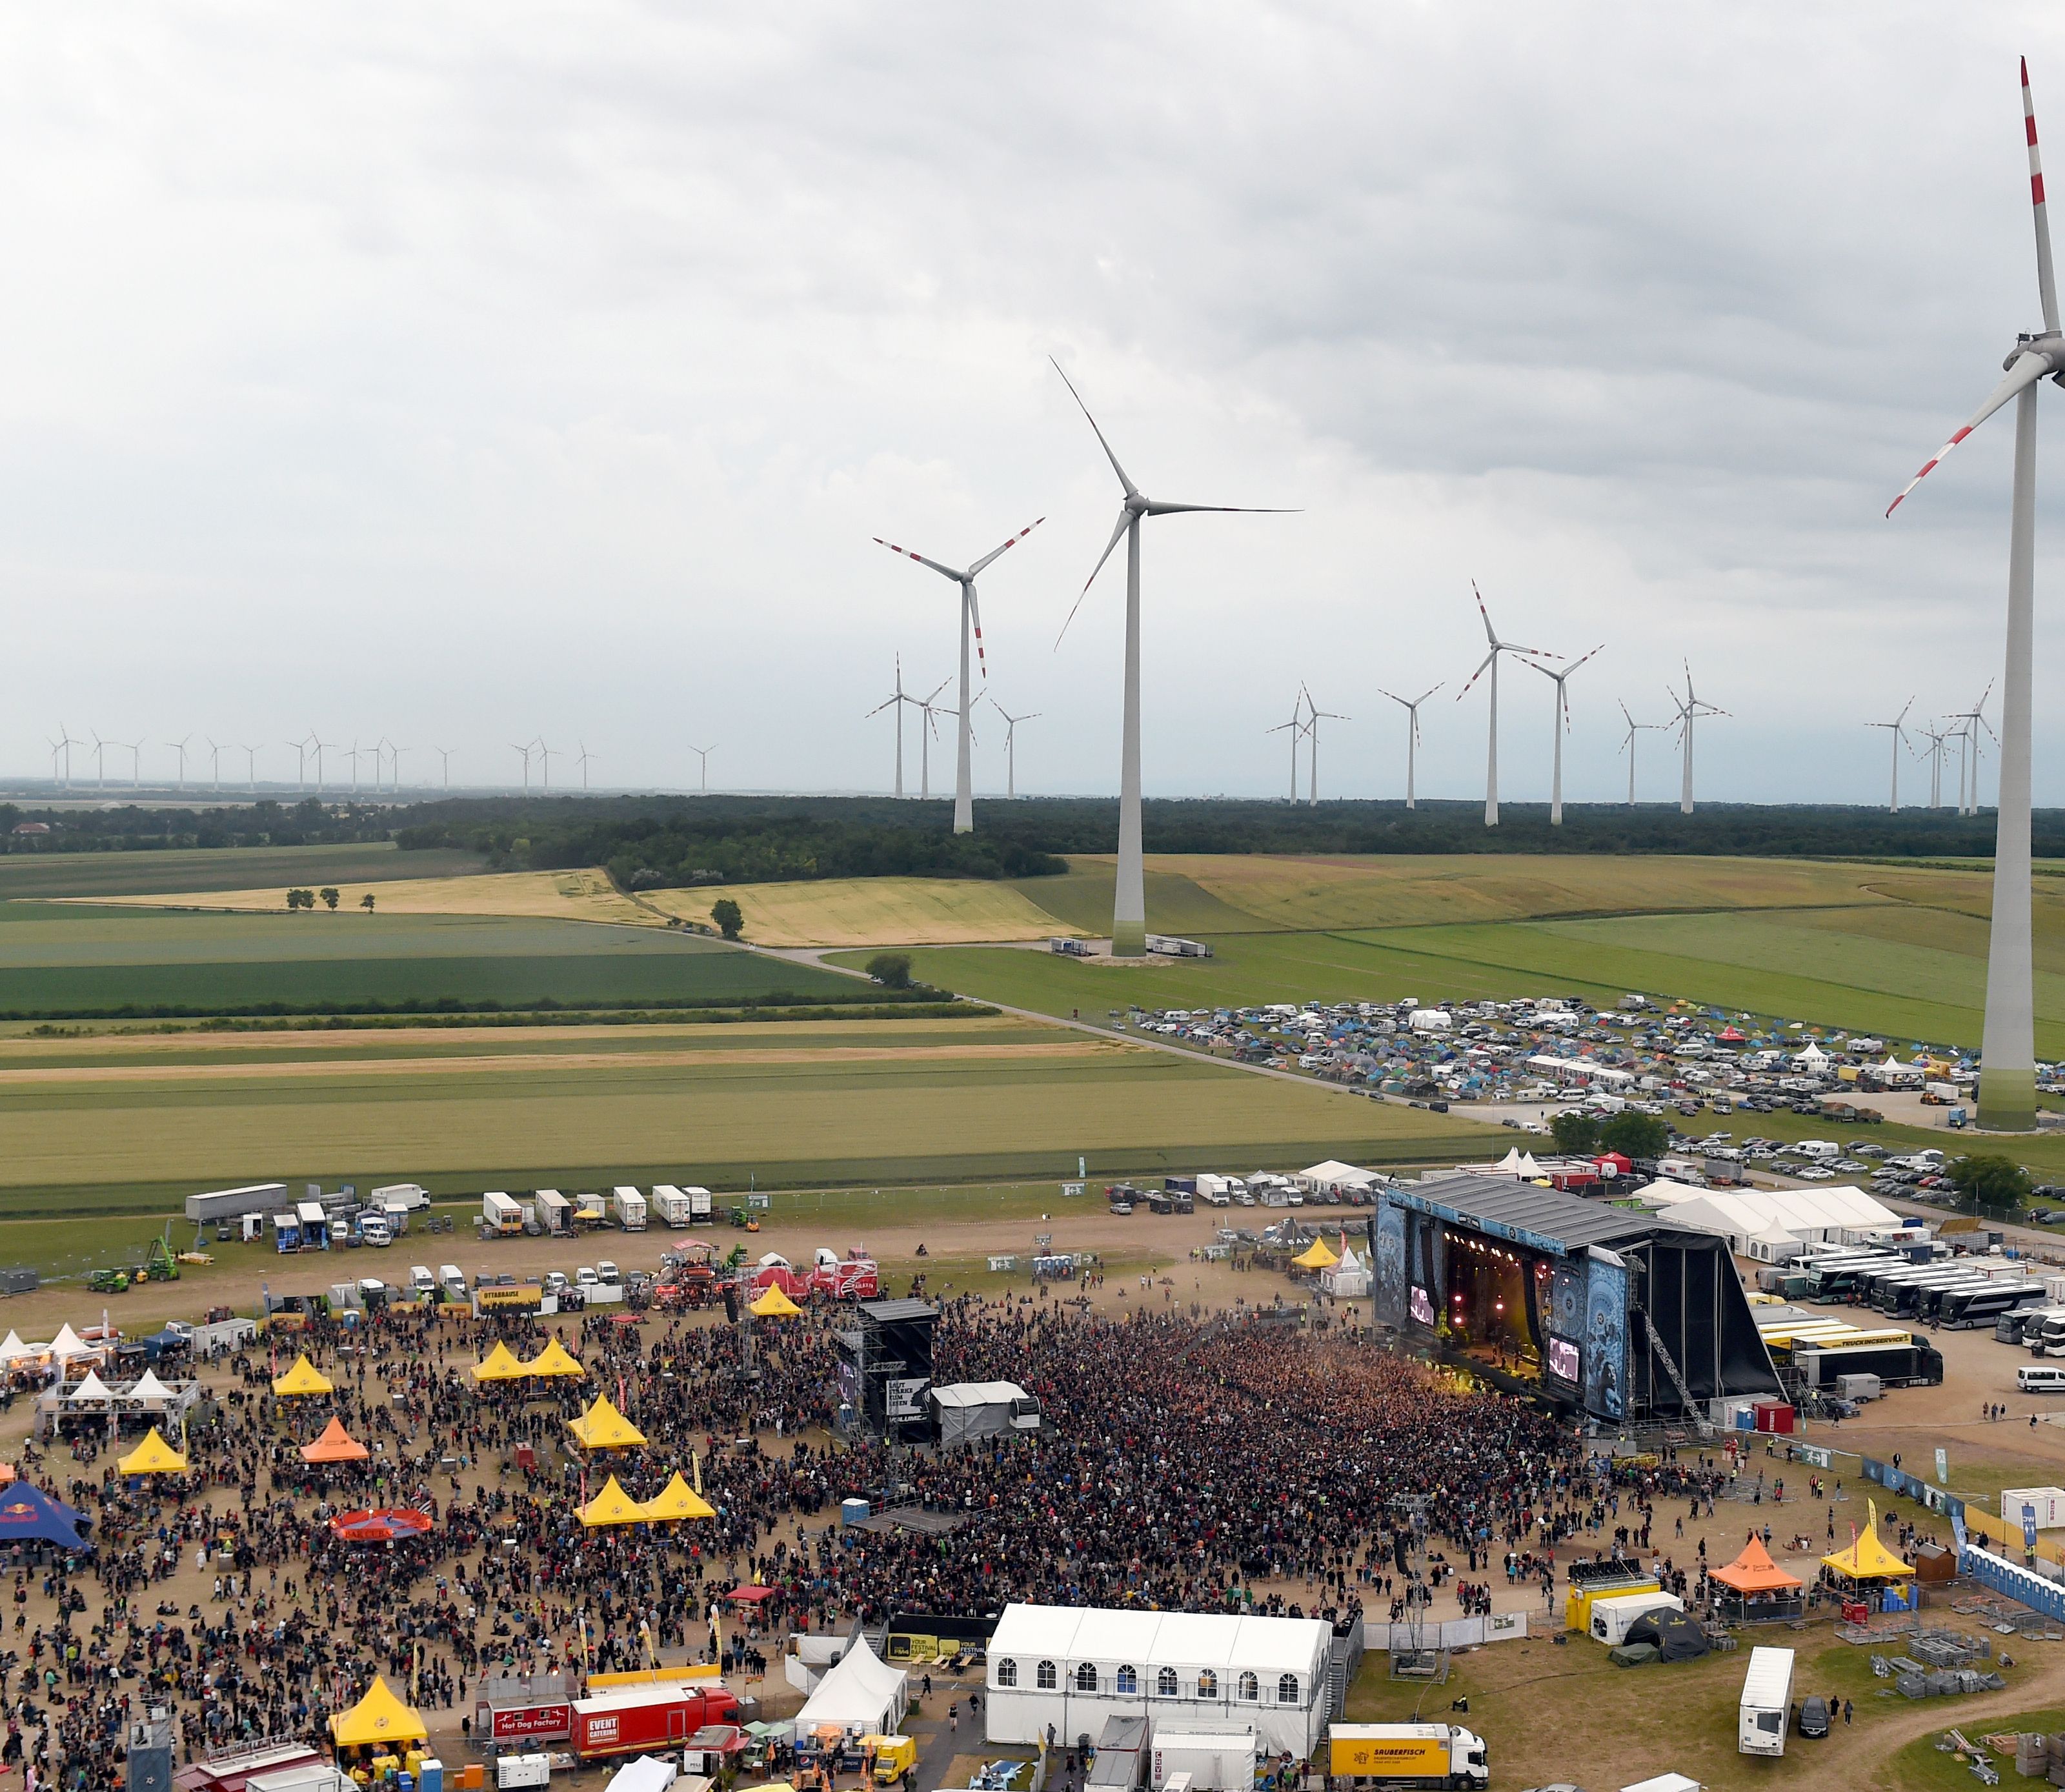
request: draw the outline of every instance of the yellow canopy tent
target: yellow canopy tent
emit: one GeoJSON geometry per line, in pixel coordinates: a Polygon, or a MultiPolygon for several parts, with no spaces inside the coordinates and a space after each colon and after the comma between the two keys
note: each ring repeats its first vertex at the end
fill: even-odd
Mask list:
{"type": "Polygon", "coordinates": [[[1340,1261],[1339,1256],[1326,1245],[1323,1239],[1315,1238],[1311,1245],[1301,1255],[1292,1260],[1294,1267],[1311,1270],[1321,1270],[1336,1266],[1340,1261]]]}
{"type": "Polygon", "coordinates": [[[527,1371],[504,1342],[498,1341],[485,1359],[473,1368],[472,1373],[477,1382],[497,1381],[522,1377],[527,1371]]]}
{"type": "Polygon", "coordinates": [[[536,1357],[522,1365],[522,1373],[533,1377],[584,1377],[586,1372],[580,1361],[568,1353],[556,1338],[552,1338],[536,1357]]]}
{"type": "Polygon", "coordinates": [[[154,1426],[134,1450],[118,1460],[117,1470],[123,1475],[143,1475],[184,1472],[188,1466],[187,1458],[168,1444],[154,1426]]]}
{"type": "Polygon", "coordinates": [[[799,1317],[802,1310],[776,1284],[770,1283],[763,1293],[750,1305],[749,1311],[755,1317],[764,1318],[799,1317]]]}
{"type": "Polygon", "coordinates": [[[273,1380],[272,1385],[274,1394],[286,1397],[301,1397],[327,1394],[333,1392],[333,1384],[314,1368],[306,1354],[302,1353],[286,1373],[273,1380]]]}
{"type": "Polygon", "coordinates": [[[388,1686],[384,1678],[376,1677],[365,1697],[354,1708],[330,1717],[329,1726],[334,1743],[341,1748],[378,1745],[391,1749],[407,1741],[427,1740],[427,1730],[418,1712],[404,1703],[388,1686]]]}
{"type": "Polygon", "coordinates": [[[582,1448],[593,1450],[623,1449],[645,1444],[647,1439],[612,1403],[605,1395],[599,1395],[587,1412],[568,1423],[569,1430],[582,1448]]]}
{"type": "Polygon", "coordinates": [[[627,1494],[615,1475],[612,1474],[600,1493],[580,1511],[583,1525],[592,1528],[645,1522],[649,1516],[646,1509],[627,1494]]]}
{"type": "Polygon", "coordinates": [[[1822,1557],[1823,1564],[1849,1580],[1860,1581],[1912,1576],[1915,1571],[1886,1547],[1880,1535],[1875,1501],[1867,1500],[1868,1523],[1849,1547],[1822,1557]]]}
{"type": "Polygon", "coordinates": [[[645,1505],[645,1516],[655,1521],[669,1521],[714,1518],[715,1509],[689,1487],[681,1473],[677,1470],[667,1487],[645,1505]]]}

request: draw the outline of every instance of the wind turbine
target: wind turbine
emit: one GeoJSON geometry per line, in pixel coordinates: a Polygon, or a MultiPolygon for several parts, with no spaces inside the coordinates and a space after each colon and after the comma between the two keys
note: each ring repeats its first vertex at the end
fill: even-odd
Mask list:
{"type": "Polygon", "coordinates": [[[1561,779],[1564,735],[1570,728],[1570,714],[1566,684],[1573,674],[1603,649],[1603,643],[1557,671],[1532,660],[1521,661],[1551,680],[1555,688],[1555,700],[1552,706],[1552,732],[1554,738],[1552,795],[1550,819],[1551,825],[1562,825],[1562,807],[1561,779]]]}
{"type": "Polygon", "coordinates": [[[1295,806],[1296,800],[1299,742],[1305,733],[1305,724],[1299,714],[1307,697],[1301,684],[1300,692],[1294,699],[1293,709],[1289,720],[1264,730],[1268,734],[1289,730],[1290,734],[1291,766],[1287,800],[1295,806]]]}
{"type": "Polygon", "coordinates": [[[1380,687],[1378,693],[1400,706],[1407,712],[1408,771],[1405,807],[1408,811],[1416,808],[1415,787],[1416,750],[1420,732],[1418,720],[1418,708],[1443,686],[1441,682],[1411,700],[1380,687]]]}
{"type": "Polygon", "coordinates": [[[93,740],[96,784],[96,790],[105,790],[104,767],[104,752],[106,746],[111,743],[103,741],[95,731],[90,730],[93,740]]]}
{"type": "Polygon", "coordinates": [[[442,771],[442,788],[449,790],[449,760],[453,750],[442,747],[434,747],[430,750],[440,754],[442,771]]]}
{"type": "Polygon", "coordinates": [[[324,757],[325,751],[338,750],[337,744],[322,742],[318,735],[312,736],[310,744],[314,755],[316,768],[317,792],[319,797],[326,793],[324,757]]]}
{"type": "MultiPolygon", "coordinates": [[[[712,743],[709,746],[699,747],[691,746],[689,750],[698,753],[701,769],[700,794],[708,794],[707,775],[707,763],[709,754],[714,750],[717,743],[712,743]]],[[[899,775],[898,793],[900,796],[900,775],[901,718],[899,710],[899,775]]]]}
{"type": "Polygon", "coordinates": [[[1898,771],[1901,749],[1905,740],[1904,722],[1915,698],[1912,694],[1899,714],[1891,722],[1869,722],[1865,725],[1869,728],[1883,728],[1889,730],[1892,749],[1892,766],[1889,804],[1889,814],[1898,814],[1898,771]]]}
{"type": "Polygon", "coordinates": [[[143,738],[131,742],[112,742],[116,745],[124,746],[132,753],[131,790],[140,788],[140,750],[143,738]]]}
{"type": "Polygon", "coordinates": [[[361,751],[355,738],[351,746],[340,755],[349,761],[351,769],[350,793],[355,796],[358,790],[358,766],[361,755],[361,751]]]}
{"type": "Polygon", "coordinates": [[[929,797],[929,739],[937,737],[936,715],[939,712],[933,701],[946,687],[951,679],[943,679],[933,692],[923,699],[916,701],[920,717],[921,769],[921,799],[929,797]]]}
{"type": "Polygon", "coordinates": [[[1498,823],[1497,758],[1498,661],[1501,653],[1512,652],[1535,657],[1550,657],[1543,651],[1501,641],[1493,629],[1481,594],[1473,580],[1472,585],[1490,649],[1455,699],[1460,703],[1488,667],[1491,674],[1489,686],[1489,735],[1485,822],[1489,827],[1498,823]]]}
{"type": "Polygon", "coordinates": [[[1930,769],[1930,791],[1929,807],[1933,811],[1940,807],[1942,761],[1945,747],[1950,736],[1949,730],[1938,727],[1922,726],[1917,730],[1930,743],[1926,755],[1918,749],[1911,748],[1917,758],[1926,760],[1930,769]]]}
{"type": "Polygon", "coordinates": [[[184,791],[184,759],[188,746],[192,738],[191,734],[177,742],[168,742],[164,744],[178,755],[178,770],[176,789],[181,793],[184,791]]]}
{"type": "Polygon", "coordinates": [[[2014,398],[2016,412],[2003,684],[2003,717],[1986,1011],[1982,1036],[1978,1124],[1987,1130],[2022,1131],[2033,1128],[2035,1118],[2031,866],[2031,732],[2037,382],[2065,372],[2065,334],[2061,330],[2037,129],[2025,58],[2020,72],[2043,331],[2020,334],[2004,363],[2006,375],[1981,407],[1917,474],[1901,498],[1976,427],[2014,398]]]}
{"type": "Polygon", "coordinates": [[[1352,719],[1348,716],[1336,712],[1325,712],[1319,710],[1307,688],[1301,686],[1308,712],[1306,726],[1311,742],[1308,757],[1309,805],[1316,807],[1318,802],[1317,772],[1319,725],[1322,719],[1352,719]]]}
{"type": "Polygon", "coordinates": [[[1020,723],[1039,718],[1042,712],[1035,712],[1024,716],[1013,716],[1005,710],[992,694],[985,694],[992,706],[1008,723],[1005,743],[1007,759],[1007,799],[1015,799],[1015,727],[1020,723]]]}
{"type": "Polygon", "coordinates": [[[401,779],[400,760],[404,753],[414,749],[387,742],[387,748],[390,762],[390,793],[398,795],[401,779]]]}
{"type": "Polygon", "coordinates": [[[1063,635],[1105,562],[1124,536],[1127,543],[1127,580],[1117,863],[1114,897],[1113,957],[1138,957],[1146,956],[1145,896],[1142,839],[1140,726],[1140,524],[1147,517],[1195,512],[1267,513],[1257,507],[1208,506],[1154,501],[1142,495],[1127,475],[1065,371],[1049,357],[1089,422],[1123,490],[1123,507],[1112,536],[1064,625],[1063,635]]]}
{"type": "Polygon", "coordinates": [[[588,788],[588,766],[594,757],[585,747],[584,742],[577,740],[579,751],[576,762],[581,776],[581,786],[584,794],[588,788]]]}
{"type": "Polygon", "coordinates": [[[1667,686],[1667,692],[1674,706],[1676,721],[1680,727],[1683,752],[1683,778],[1680,802],[1681,813],[1689,815],[1694,812],[1694,724],[1699,715],[1727,716],[1730,714],[1696,697],[1688,661],[1684,663],[1688,689],[1682,702],[1675,691],[1667,686]]]}
{"type": "Polygon", "coordinates": [[[1962,723],[1956,735],[1959,742],[1959,787],[1958,813],[1976,815],[1979,808],[1980,763],[1983,752],[1981,730],[1999,744],[1999,740],[1984,717],[1983,710],[1994,685],[1991,680],[1971,711],[1955,713],[1952,718],[1962,723]],[[1970,796],[1966,795],[1969,783],[1970,796]]]}
{"type": "Polygon", "coordinates": [[[307,738],[283,744],[292,746],[297,752],[297,792],[305,794],[306,790],[306,767],[307,738]]]}
{"type": "Polygon", "coordinates": [[[517,751],[523,756],[523,793],[527,796],[530,787],[530,767],[533,745],[511,743],[511,750],[517,751]]]}
{"type": "Polygon", "coordinates": [[[566,757],[563,750],[550,749],[539,735],[535,743],[542,765],[542,793],[549,795],[550,787],[550,761],[554,757],[566,757]]]}
{"type": "Polygon", "coordinates": [[[70,736],[67,727],[61,722],[59,735],[52,743],[55,755],[62,752],[63,766],[62,787],[68,791],[71,787],[70,750],[75,746],[83,746],[84,742],[70,736]]]}
{"type": "Polygon", "coordinates": [[[1045,520],[1042,516],[976,561],[965,571],[958,570],[879,537],[872,538],[894,553],[909,559],[957,582],[960,593],[960,629],[956,795],[953,832],[972,831],[972,730],[969,655],[971,633],[984,680],[986,674],[976,584],[976,576],[1001,555],[1023,540],[1045,520]]]}
{"type": "Polygon", "coordinates": [[[248,787],[250,794],[256,795],[257,785],[255,771],[255,755],[260,746],[257,743],[246,744],[244,749],[247,754],[247,771],[248,787]]]}
{"type": "Polygon", "coordinates": [[[210,738],[205,737],[211,754],[212,789],[216,795],[220,794],[221,784],[220,769],[220,758],[222,747],[210,738]]]}
{"type": "Polygon", "coordinates": [[[1660,731],[1669,725],[1635,723],[1622,701],[1619,705],[1627,725],[1627,730],[1620,750],[1626,752],[1630,758],[1627,806],[1633,808],[1636,802],[1635,758],[1636,737],[1640,731],[1660,731]]]}
{"type": "Polygon", "coordinates": [[[65,753],[67,744],[59,738],[50,738],[47,742],[51,748],[52,757],[52,783],[56,788],[62,789],[69,787],[59,772],[60,756],[65,753]]]}

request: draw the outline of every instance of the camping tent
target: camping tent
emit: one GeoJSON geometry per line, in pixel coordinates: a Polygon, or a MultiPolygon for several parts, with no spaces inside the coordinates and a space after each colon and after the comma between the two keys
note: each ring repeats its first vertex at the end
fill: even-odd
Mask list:
{"type": "Polygon", "coordinates": [[[487,1383],[519,1378],[527,1373],[525,1368],[505,1342],[498,1341],[486,1358],[475,1366],[471,1372],[477,1383],[487,1383]]]}
{"type": "Polygon", "coordinates": [[[579,1512],[584,1526],[592,1528],[645,1522],[648,1515],[644,1507],[629,1496],[614,1474],[611,1474],[602,1491],[579,1512]]]}
{"type": "Polygon", "coordinates": [[[1710,1644],[1699,1622],[1686,1614],[1663,1608],[1644,1614],[1629,1626],[1624,1641],[1630,1644],[1649,1644],[1657,1650],[1659,1659],[1666,1663],[1696,1659],[1710,1652],[1710,1644]]]}
{"type": "Polygon", "coordinates": [[[599,1395],[587,1412],[569,1422],[568,1427],[582,1448],[594,1450],[624,1449],[642,1445],[647,1441],[643,1433],[623,1416],[605,1395],[599,1395]]]}
{"type": "Polygon", "coordinates": [[[286,1373],[273,1380],[273,1392],[281,1397],[307,1397],[333,1393],[333,1384],[314,1368],[305,1353],[302,1353],[286,1373]]]}
{"type": "Polygon", "coordinates": [[[856,1635],[844,1656],[825,1674],[795,1720],[797,1734],[804,1736],[816,1724],[836,1724],[844,1729],[893,1734],[897,1731],[907,1704],[908,1677],[904,1671],[881,1661],[863,1636],[856,1635]]]}
{"type": "Polygon", "coordinates": [[[187,1458],[168,1444],[155,1426],[134,1450],[118,1460],[117,1470],[123,1475],[143,1475],[184,1472],[188,1466],[187,1458]]]}
{"type": "Polygon", "coordinates": [[[666,1487],[644,1506],[645,1517],[657,1522],[707,1519],[716,1516],[715,1509],[692,1489],[677,1470],[666,1487]]]}
{"type": "Polygon", "coordinates": [[[329,1463],[366,1460],[370,1454],[366,1447],[350,1436],[339,1418],[333,1416],[325,1430],[317,1439],[301,1449],[303,1460],[313,1463],[329,1463]]]}
{"type": "Polygon", "coordinates": [[[17,1483],[0,1502],[0,1548],[15,1543],[48,1542],[76,1550],[86,1547],[77,1523],[80,1515],[27,1483],[17,1483]]]}
{"type": "Polygon", "coordinates": [[[786,1295],[778,1284],[770,1282],[762,1294],[750,1305],[749,1311],[757,1318],[783,1318],[799,1316],[802,1309],[786,1295]]]}
{"type": "Polygon", "coordinates": [[[586,1373],[580,1361],[569,1353],[556,1337],[534,1357],[522,1365],[523,1373],[534,1377],[582,1377],[586,1373]]]}
{"type": "Polygon", "coordinates": [[[388,1686],[384,1678],[377,1677],[365,1697],[354,1707],[329,1719],[333,1740],[339,1748],[372,1745],[392,1750],[409,1741],[427,1741],[427,1731],[418,1713],[404,1703],[388,1686]]]}

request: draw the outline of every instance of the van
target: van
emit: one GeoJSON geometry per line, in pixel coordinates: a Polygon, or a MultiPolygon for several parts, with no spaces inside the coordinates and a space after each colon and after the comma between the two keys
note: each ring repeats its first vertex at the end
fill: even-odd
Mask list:
{"type": "Polygon", "coordinates": [[[412,1265],[410,1270],[410,1285],[412,1294],[419,1297],[428,1296],[434,1292],[437,1285],[428,1267],[422,1265],[412,1265]]]}
{"type": "Polygon", "coordinates": [[[2065,1393],[2065,1366],[2046,1365],[2030,1365],[2019,1367],[2016,1374],[2017,1390],[2022,1393],[2065,1393]]]}

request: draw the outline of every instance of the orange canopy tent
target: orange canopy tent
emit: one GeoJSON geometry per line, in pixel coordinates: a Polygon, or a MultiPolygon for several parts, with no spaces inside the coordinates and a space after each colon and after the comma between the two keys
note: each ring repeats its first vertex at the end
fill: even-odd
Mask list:
{"type": "Polygon", "coordinates": [[[370,1454],[366,1447],[350,1436],[338,1418],[333,1416],[320,1437],[300,1450],[304,1460],[311,1463],[329,1463],[366,1460],[370,1454]]]}
{"type": "Polygon", "coordinates": [[[1804,1584],[1801,1580],[1776,1565],[1760,1539],[1753,1535],[1732,1563],[1711,1571],[1709,1579],[1741,1593],[1781,1592],[1797,1589],[1804,1584]]]}

